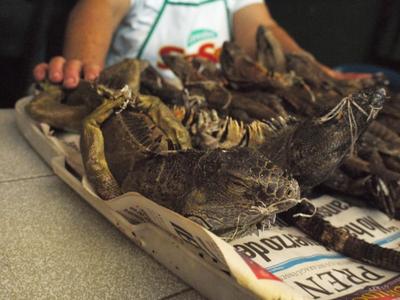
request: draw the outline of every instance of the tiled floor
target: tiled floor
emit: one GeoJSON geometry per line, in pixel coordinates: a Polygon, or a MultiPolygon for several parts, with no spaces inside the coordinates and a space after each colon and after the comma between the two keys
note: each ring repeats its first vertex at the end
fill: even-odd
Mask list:
{"type": "Polygon", "coordinates": [[[61,181],[52,172],[17,131],[13,110],[0,110],[0,299],[46,299],[50,298],[81,299],[186,299],[199,300],[203,298],[126,238],[107,221],[61,181]]]}

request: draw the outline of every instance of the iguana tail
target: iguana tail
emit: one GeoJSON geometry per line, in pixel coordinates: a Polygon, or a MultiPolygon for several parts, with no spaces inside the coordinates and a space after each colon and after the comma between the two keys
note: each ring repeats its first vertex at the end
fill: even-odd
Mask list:
{"type": "Polygon", "coordinates": [[[317,214],[310,217],[294,216],[298,212],[310,214],[310,209],[306,204],[302,203],[294,208],[279,215],[287,222],[294,225],[309,236],[323,245],[346,256],[360,261],[375,266],[397,272],[400,272],[400,252],[393,249],[385,248],[378,245],[369,243],[356,237],[351,235],[348,231],[343,228],[334,226],[329,222],[325,220],[317,214]]]}

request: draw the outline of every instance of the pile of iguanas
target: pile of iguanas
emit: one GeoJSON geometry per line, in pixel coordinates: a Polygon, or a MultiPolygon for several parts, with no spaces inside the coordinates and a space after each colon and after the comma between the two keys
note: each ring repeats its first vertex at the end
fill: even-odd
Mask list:
{"type": "MultiPolygon", "coordinates": [[[[284,54],[272,35],[262,27],[257,34],[258,52],[256,62],[234,44],[225,42],[220,61],[221,68],[201,59],[186,60],[179,56],[167,56],[162,59],[181,81],[181,88],[164,80],[153,67],[141,60],[129,59],[104,70],[96,82],[81,81],[78,87],[71,91],[46,82],[40,83],[40,91],[26,108],[32,118],[56,128],[78,131],[81,135],[81,152],[87,177],[98,195],[106,201],[129,191],[136,191],[158,203],[187,217],[219,235],[233,238],[270,225],[278,214],[326,246],[362,261],[396,271],[400,271],[400,252],[369,244],[350,235],[346,230],[334,227],[314,213],[315,209],[304,197],[315,187],[323,183],[337,190],[348,188],[354,184],[370,184],[377,175],[382,182],[392,177],[388,170],[376,170],[373,162],[380,162],[376,154],[389,157],[400,148],[384,148],[390,138],[378,143],[374,140],[381,125],[375,121],[387,97],[381,78],[347,81],[336,81],[325,75],[310,55],[284,54]],[[358,172],[365,171],[371,177],[359,179],[360,173],[349,179],[347,164],[358,172]],[[367,160],[359,153],[372,147],[373,151],[367,160]],[[340,177],[332,177],[333,172],[340,173],[340,177]]],[[[395,211],[388,208],[382,204],[386,212],[393,215],[395,211]]],[[[381,198],[371,194],[370,199],[381,198]]]]}

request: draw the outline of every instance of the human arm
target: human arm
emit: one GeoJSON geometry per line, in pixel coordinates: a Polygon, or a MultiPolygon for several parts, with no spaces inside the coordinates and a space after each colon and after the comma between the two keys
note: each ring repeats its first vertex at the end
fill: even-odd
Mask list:
{"type": "Polygon", "coordinates": [[[35,67],[33,72],[35,80],[43,80],[47,76],[53,82],[63,82],[64,86],[68,88],[76,87],[79,81],[81,73],[86,80],[94,80],[99,74],[104,65],[105,58],[110,45],[113,33],[122,19],[128,11],[130,6],[130,0],[80,0],[71,12],[67,25],[64,43],[63,56],[57,56],[51,59],[49,63],[41,63],[35,67]]]}
{"type": "Polygon", "coordinates": [[[267,6],[263,3],[256,3],[244,7],[238,10],[233,16],[233,31],[235,42],[245,50],[249,54],[254,58],[256,54],[256,33],[259,26],[262,25],[270,29],[280,43],[284,52],[305,52],[296,42],[272,17],[267,6]]]}
{"type": "MultiPolygon", "coordinates": [[[[256,36],[257,28],[261,25],[266,26],[274,35],[281,45],[284,52],[289,53],[301,53],[311,55],[300,47],[294,39],[289,35],[287,31],[280,26],[273,18],[270,13],[267,6],[263,3],[256,3],[244,7],[238,10],[233,17],[233,31],[235,42],[245,50],[249,54],[254,58],[256,54],[256,36]]],[[[318,63],[323,71],[330,76],[336,79],[353,79],[366,77],[370,77],[370,74],[344,73],[336,71],[323,64],[318,63]]]]}

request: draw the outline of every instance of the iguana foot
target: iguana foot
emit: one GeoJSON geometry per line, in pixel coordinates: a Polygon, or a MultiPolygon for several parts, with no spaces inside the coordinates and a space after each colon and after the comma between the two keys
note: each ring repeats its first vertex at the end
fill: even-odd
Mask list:
{"type": "MultiPolygon", "coordinates": [[[[45,82],[40,83],[42,91],[36,96],[33,99],[26,107],[27,112],[35,121],[46,123],[55,128],[79,132],[81,127],[82,121],[91,111],[94,108],[84,103],[80,103],[73,105],[69,105],[63,101],[66,95],[61,86],[45,82]]],[[[84,82],[78,86],[79,91],[90,89],[84,82]]]]}
{"type": "Polygon", "coordinates": [[[174,114],[158,97],[146,95],[140,95],[137,100],[137,104],[138,108],[142,109],[152,120],[165,134],[178,148],[183,149],[191,149],[191,139],[187,130],[177,118],[174,114]]]}

